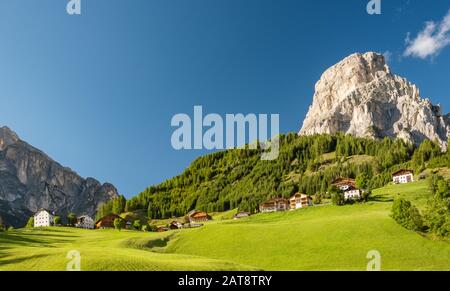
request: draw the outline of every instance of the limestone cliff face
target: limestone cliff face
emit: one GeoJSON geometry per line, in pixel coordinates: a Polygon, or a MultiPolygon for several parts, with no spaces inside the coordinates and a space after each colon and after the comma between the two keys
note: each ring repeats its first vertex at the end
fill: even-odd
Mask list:
{"type": "Polygon", "coordinates": [[[7,224],[17,226],[23,226],[30,215],[41,208],[45,208],[56,211],[58,215],[66,216],[70,211],[79,214],[87,214],[93,216],[99,203],[104,202],[118,196],[116,188],[112,185],[107,183],[103,185],[93,178],[84,179],[70,169],[62,166],[53,160],[44,153],[23,141],[12,131],[6,127],[0,127],[0,215],[7,224]]]}
{"type": "Polygon", "coordinates": [[[331,134],[339,132],[365,137],[386,137],[398,138],[417,144],[421,143],[426,138],[439,141],[442,147],[446,148],[450,130],[450,114],[443,115],[439,106],[435,106],[427,99],[421,99],[419,89],[404,78],[392,74],[382,55],[372,52],[362,54],[353,54],[325,71],[316,85],[313,101],[299,134],[304,135],[311,135],[317,133],[326,133],[331,134]]]}

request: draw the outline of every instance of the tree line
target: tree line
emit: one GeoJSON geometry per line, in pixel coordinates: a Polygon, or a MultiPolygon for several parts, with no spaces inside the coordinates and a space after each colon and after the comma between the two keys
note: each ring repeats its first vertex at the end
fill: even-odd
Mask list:
{"type": "Polygon", "coordinates": [[[398,139],[379,139],[361,138],[343,134],[327,135],[299,136],[294,133],[280,136],[280,153],[278,159],[271,161],[260,160],[261,149],[237,149],[221,151],[198,158],[181,174],[158,185],[151,186],[127,201],[122,196],[101,205],[97,214],[97,218],[110,213],[120,214],[125,211],[146,210],[150,219],[157,219],[183,216],[191,210],[197,209],[209,212],[218,212],[237,208],[241,211],[257,212],[259,204],[270,198],[277,197],[287,198],[297,192],[325,197],[332,181],[340,177],[356,178],[367,190],[384,186],[390,181],[392,172],[405,168],[412,169],[418,174],[427,167],[438,167],[449,166],[450,156],[448,152],[442,152],[438,143],[426,140],[418,147],[398,139]],[[349,157],[364,155],[371,158],[366,161],[357,164],[350,161],[349,157]],[[333,157],[328,159],[324,156],[331,153],[333,157]]]}

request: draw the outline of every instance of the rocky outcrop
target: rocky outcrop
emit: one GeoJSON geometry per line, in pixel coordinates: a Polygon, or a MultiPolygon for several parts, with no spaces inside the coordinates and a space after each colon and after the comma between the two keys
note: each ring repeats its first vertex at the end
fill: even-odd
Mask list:
{"type": "Polygon", "coordinates": [[[443,115],[439,106],[432,104],[429,100],[420,98],[419,89],[404,78],[392,74],[382,55],[372,52],[363,54],[355,53],[325,71],[315,87],[315,92],[312,103],[299,133],[301,135],[310,135],[318,133],[325,133],[332,134],[338,132],[364,137],[380,138],[385,137],[400,138],[411,143],[420,144],[424,139],[437,140],[443,148],[446,148],[450,130],[450,114],[443,115]]]}
{"type": "Polygon", "coordinates": [[[0,215],[7,224],[15,226],[23,226],[30,215],[42,207],[55,211],[59,215],[64,216],[71,212],[78,214],[87,214],[93,216],[99,203],[104,202],[118,196],[116,188],[112,185],[107,183],[102,185],[96,180],[92,178],[83,179],[76,173],[70,169],[62,166],[53,160],[44,153],[23,141],[12,131],[6,127],[0,127],[0,215]]]}

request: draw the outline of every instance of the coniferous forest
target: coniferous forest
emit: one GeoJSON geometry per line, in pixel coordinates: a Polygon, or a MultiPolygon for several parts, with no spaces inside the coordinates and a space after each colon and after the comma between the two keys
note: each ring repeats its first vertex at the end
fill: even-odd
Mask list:
{"type": "MultiPolygon", "coordinates": [[[[427,140],[417,147],[397,139],[386,138],[377,140],[341,134],[331,135],[299,136],[291,132],[290,134],[280,136],[280,153],[278,159],[271,161],[260,160],[260,150],[240,149],[221,151],[198,158],[180,175],[155,186],[151,186],[126,202],[125,211],[146,210],[150,218],[158,219],[184,215],[193,208],[210,212],[223,211],[237,208],[241,211],[256,212],[260,203],[270,198],[277,197],[287,198],[297,192],[315,195],[315,199],[329,198],[327,191],[331,182],[339,177],[357,178],[357,182],[364,176],[363,184],[367,190],[384,186],[391,181],[391,173],[406,168],[414,170],[416,174],[421,173],[425,168],[450,167],[450,151],[442,152],[438,144],[427,140]]],[[[112,203],[118,203],[112,200],[111,205],[103,205],[102,213],[113,207],[112,203]]]]}

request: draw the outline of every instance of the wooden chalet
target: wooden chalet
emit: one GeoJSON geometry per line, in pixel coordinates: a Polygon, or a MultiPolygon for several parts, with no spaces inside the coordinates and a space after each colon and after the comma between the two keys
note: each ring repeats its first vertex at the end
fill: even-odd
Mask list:
{"type": "Polygon", "coordinates": [[[190,223],[194,223],[203,222],[210,220],[211,218],[206,212],[197,210],[191,210],[187,215],[187,217],[190,223]]]}
{"type": "Polygon", "coordinates": [[[267,201],[261,204],[260,205],[260,212],[264,213],[271,212],[285,211],[289,209],[290,205],[288,200],[283,198],[275,198],[267,201]]]}
{"type": "Polygon", "coordinates": [[[340,178],[332,182],[332,185],[336,186],[339,189],[343,191],[346,191],[351,188],[356,188],[356,183],[354,179],[348,178],[340,178]]]}
{"type": "Polygon", "coordinates": [[[109,214],[98,220],[95,224],[95,228],[100,229],[110,228],[114,228],[114,220],[116,219],[120,219],[125,221],[123,218],[118,215],[114,214],[109,214]]]}
{"type": "Polygon", "coordinates": [[[293,210],[308,207],[313,205],[312,198],[309,196],[305,194],[299,193],[294,194],[289,200],[290,204],[290,209],[293,210]]]}
{"type": "Polygon", "coordinates": [[[235,213],[237,214],[233,215],[233,219],[238,219],[246,217],[249,217],[250,215],[250,213],[248,212],[238,212],[240,213],[235,213]]]}
{"type": "Polygon", "coordinates": [[[173,221],[169,224],[169,228],[174,230],[175,229],[179,229],[183,227],[183,223],[182,225],[181,223],[177,221],[173,221]]]}

